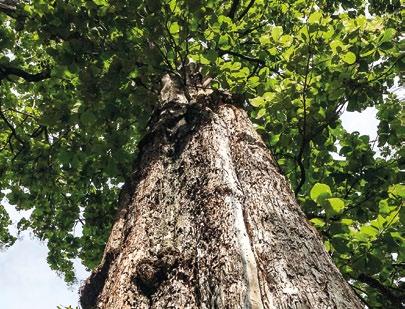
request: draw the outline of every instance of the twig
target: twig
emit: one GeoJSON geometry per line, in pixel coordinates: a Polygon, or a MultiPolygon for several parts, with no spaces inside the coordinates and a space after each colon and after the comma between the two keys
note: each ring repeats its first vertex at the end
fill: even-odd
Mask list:
{"type": "Polygon", "coordinates": [[[261,59],[248,56],[242,54],[231,50],[227,50],[217,49],[218,54],[221,56],[227,54],[234,56],[235,56],[244,60],[258,64],[259,67],[265,67],[265,66],[272,72],[280,76],[280,77],[284,77],[282,73],[281,73],[277,70],[273,68],[266,66],[266,62],[265,61],[261,59]]]}
{"type": "Polygon", "coordinates": [[[265,65],[265,61],[261,59],[255,58],[241,54],[237,52],[229,50],[226,50],[218,49],[218,52],[220,56],[227,54],[229,54],[245,60],[252,62],[257,63],[263,66],[265,65]]]}
{"type": "Polygon", "coordinates": [[[255,1],[256,0],[251,0],[247,6],[240,15],[237,19],[239,21],[245,16],[253,5],[255,1]]]}
{"type": "Polygon", "coordinates": [[[228,14],[228,17],[232,19],[234,19],[237,9],[239,5],[240,0],[233,0],[230,10],[228,14]]]}
{"type": "Polygon", "coordinates": [[[349,284],[352,288],[353,292],[357,295],[368,308],[371,309],[373,308],[364,298],[358,291],[357,293],[357,290],[363,293],[368,294],[360,288],[354,285],[349,283],[349,284]]]}
{"type": "Polygon", "coordinates": [[[360,274],[357,279],[358,280],[381,292],[388,300],[392,301],[392,302],[400,307],[404,297],[398,296],[395,294],[387,287],[382,284],[376,279],[372,277],[365,274],[360,274]]]}

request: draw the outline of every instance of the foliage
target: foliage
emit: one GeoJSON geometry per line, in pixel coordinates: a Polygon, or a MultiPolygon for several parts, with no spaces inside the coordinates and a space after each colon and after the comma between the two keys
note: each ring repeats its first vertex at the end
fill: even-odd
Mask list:
{"type": "MultiPolygon", "coordinates": [[[[213,77],[212,87],[240,94],[249,103],[246,108],[291,184],[303,209],[325,239],[325,245],[344,276],[370,307],[397,308],[402,296],[405,256],[404,245],[403,170],[404,113],[401,100],[388,90],[396,84],[401,85],[404,66],[400,1],[326,0],[262,0],[221,2],[210,0],[186,1],[32,0],[19,2],[15,9],[5,9],[0,5],[0,170],[0,187],[17,210],[32,210],[31,216],[18,224],[20,229],[31,228],[40,239],[46,240],[49,248],[48,262],[52,268],[62,272],[69,283],[74,280],[71,260],[77,256],[89,270],[98,264],[114,217],[119,184],[129,175],[137,144],[156,101],[156,94],[161,76],[168,72],[182,76],[182,67],[191,59],[201,65],[203,74],[213,77]],[[346,132],[338,118],[344,110],[360,112],[369,107],[376,108],[379,123],[377,140],[371,142],[368,136],[346,132]],[[74,232],[80,225],[83,234],[74,232]]],[[[8,232],[9,218],[4,209],[0,209],[0,242],[8,246],[15,240],[8,232]]]]}

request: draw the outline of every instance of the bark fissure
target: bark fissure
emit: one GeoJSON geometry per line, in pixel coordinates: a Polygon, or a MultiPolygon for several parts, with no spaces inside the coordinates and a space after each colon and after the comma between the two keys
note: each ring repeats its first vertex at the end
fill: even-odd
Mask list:
{"type": "Polygon", "coordinates": [[[93,273],[83,288],[81,300],[84,309],[94,308],[278,308],[363,308],[361,304],[329,258],[316,232],[306,221],[285,178],[280,174],[276,164],[242,109],[232,105],[233,97],[225,93],[188,89],[189,100],[186,100],[180,89],[172,89],[180,84],[168,77],[161,103],[151,120],[148,133],[140,144],[140,149],[134,172],[127,184],[121,198],[122,206],[112,230],[102,263],[93,273]]]}

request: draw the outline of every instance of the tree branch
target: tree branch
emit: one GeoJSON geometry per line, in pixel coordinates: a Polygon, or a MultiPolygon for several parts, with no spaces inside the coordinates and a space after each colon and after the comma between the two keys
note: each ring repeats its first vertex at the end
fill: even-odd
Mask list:
{"type": "Polygon", "coordinates": [[[268,25],[268,21],[266,19],[265,21],[261,21],[257,26],[250,28],[248,28],[243,31],[239,31],[237,32],[241,38],[253,32],[254,31],[264,27],[264,26],[268,25]]]}
{"type": "Polygon", "coordinates": [[[363,302],[369,309],[372,309],[373,308],[364,298],[358,291],[360,291],[362,293],[367,294],[367,293],[358,287],[354,285],[349,282],[349,284],[354,292],[363,302]]]}
{"type": "MultiPolygon", "coordinates": [[[[255,63],[259,65],[259,67],[264,67],[266,66],[266,62],[265,61],[261,59],[248,56],[242,54],[234,51],[228,50],[223,50],[218,48],[217,51],[220,57],[221,56],[227,54],[234,56],[247,61],[255,63]]],[[[282,77],[283,77],[283,74],[278,71],[277,69],[271,68],[267,66],[267,69],[268,67],[270,71],[282,77]]]]}
{"type": "Polygon", "coordinates": [[[302,139],[302,143],[298,154],[296,160],[299,166],[301,176],[300,181],[295,190],[295,196],[297,196],[300,191],[306,180],[306,173],[303,161],[303,155],[306,148],[310,141],[307,135],[307,125],[306,112],[307,114],[306,105],[306,95],[308,84],[308,79],[310,64],[312,57],[312,53],[308,45],[308,54],[305,71],[305,76],[303,90],[302,94],[303,100],[302,98],[303,106],[303,122],[302,139]]]}
{"type": "Polygon", "coordinates": [[[14,0],[0,0],[0,10],[4,10],[15,11],[18,3],[18,1],[14,0]]]}
{"type": "Polygon", "coordinates": [[[17,17],[16,16],[16,11],[18,3],[18,1],[16,0],[0,0],[0,13],[3,13],[13,18],[17,17]]]}
{"type": "Polygon", "coordinates": [[[229,50],[226,50],[218,49],[218,52],[220,56],[227,54],[232,55],[245,60],[252,62],[257,63],[263,66],[265,65],[265,61],[257,58],[255,58],[241,54],[240,53],[229,50]]]}
{"type": "Polygon", "coordinates": [[[0,66],[0,81],[6,78],[10,75],[14,75],[23,79],[28,82],[36,82],[41,81],[50,77],[50,69],[47,69],[41,72],[32,74],[33,73],[26,72],[25,70],[18,68],[4,66],[0,66]]]}
{"type": "Polygon", "coordinates": [[[370,286],[371,287],[376,289],[382,293],[386,298],[387,299],[391,301],[395,304],[401,306],[401,303],[405,300],[405,296],[403,295],[399,295],[399,296],[395,294],[387,287],[381,283],[376,279],[370,276],[364,274],[360,274],[357,279],[358,280],[370,286]]]}
{"type": "Polygon", "coordinates": [[[9,141],[10,147],[12,150],[11,137],[15,136],[13,137],[24,147],[26,144],[23,139],[19,136],[14,127],[9,121],[1,109],[0,107],[0,119],[4,119],[3,120],[8,128],[10,129],[11,133],[9,137],[9,141]]]}
{"type": "Polygon", "coordinates": [[[237,19],[238,21],[242,19],[248,12],[253,5],[255,1],[256,0],[251,0],[247,6],[243,11],[239,17],[237,19]]]}
{"type": "Polygon", "coordinates": [[[240,0],[233,0],[230,10],[228,14],[228,18],[229,17],[232,19],[234,19],[237,9],[239,5],[240,0]]]}

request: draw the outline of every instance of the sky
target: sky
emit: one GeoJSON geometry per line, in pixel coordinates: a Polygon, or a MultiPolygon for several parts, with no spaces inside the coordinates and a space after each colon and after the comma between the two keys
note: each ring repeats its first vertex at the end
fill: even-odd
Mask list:
{"type": "MultiPolygon", "coordinates": [[[[59,305],[76,307],[78,303],[78,290],[81,281],[86,279],[89,275],[79,261],[75,261],[75,267],[78,284],[68,287],[62,278],[49,268],[46,259],[48,250],[45,243],[38,240],[28,230],[20,234],[19,238],[14,245],[0,252],[0,309],[23,309],[27,308],[40,309],[54,309],[59,305]]],[[[17,213],[12,205],[11,206],[3,199],[2,204],[10,215],[14,223],[11,230],[15,235],[16,229],[15,225],[22,216],[28,217],[29,213],[26,211],[22,214],[17,213]]]]}
{"type": "MultiPolygon", "coordinates": [[[[23,308],[55,309],[59,305],[67,306],[71,305],[74,307],[78,305],[78,290],[81,281],[88,277],[89,273],[85,271],[83,266],[77,261],[76,266],[76,275],[79,281],[77,285],[69,287],[64,283],[63,279],[50,269],[46,262],[47,250],[46,244],[36,239],[28,232],[24,232],[13,246],[1,252],[0,253],[0,309],[25,309],[23,308]]],[[[356,112],[345,112],[342,116],[343,127],[350,132],[357,131],[361,134],[369,135],[371,141],[376,137],[378,121],[375,116],[377,112],[372,108],[368,108],[360,114],[356,112]]],[[[15,224],[22,215],[16,212],[11,205],[3,201],[2,204],[9,213],[15,224]]],[[[28,213],[22,214],[26,216],[28,213]]]]}

